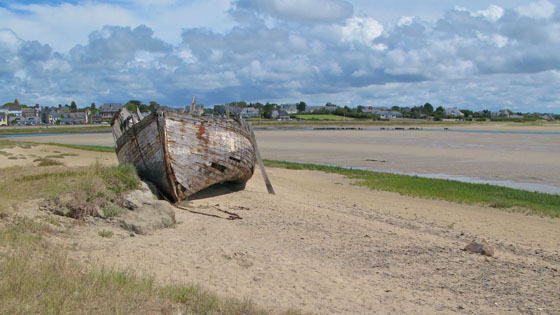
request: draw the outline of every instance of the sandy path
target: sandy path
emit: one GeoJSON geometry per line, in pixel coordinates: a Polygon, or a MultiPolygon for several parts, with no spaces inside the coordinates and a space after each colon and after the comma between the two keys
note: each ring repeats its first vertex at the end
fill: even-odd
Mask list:
{"type": "Polygon", "coordinates": [[[337,175],[318,172],[269,169],[270,175],[278,195],[268,195],[258,173],[249,181],[246,190],[219,196],[220,188],[208,191],[198,199],[182,204],[192,210],[224,217],[222,210],[238,213],[243,219],[233,221],[177,210],[178,224],[175,228],[157,231],[151,235],[131,237],[116,228],[114,238],[103,239],[97,235],[102,226],[76,228],[71,236],[55,240],[71,248],[71,256],[86,262],[101,261],[110,265],[144,271],[162,281],[179,281],[194,282],[225,296],[248,297],[260,305],[278,309],[293,307],[319,313],[346,313],[350,314],[459,312],[468,314],[537,313],[560,313],[560,220],[508,213],[492,209],[402,196],[392,193],[371,191],[361,187],[351,186],[349,180],[337,175]],[[475,236],[487,238],[497,251],[494,259],[460,251],[475,236]]]}

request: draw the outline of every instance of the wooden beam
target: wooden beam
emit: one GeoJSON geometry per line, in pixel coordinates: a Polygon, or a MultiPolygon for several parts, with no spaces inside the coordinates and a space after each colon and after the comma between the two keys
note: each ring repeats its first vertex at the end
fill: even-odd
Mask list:
{"type": "Polygon", "coordinates": [[[270,180],[266,172],[258,147],[255,135],[252,127],[250,123],[249,124],[251,139],[252,143],[253,142],[256,157],[266,186],[269,194],[275,194],[275,192],[273,188],[270,180]]]}
{"type": "Polygon", "coordinates": [[[193,96],[193,99],[191,105],[189,114],[190,113],[192,115],[193,115],[196,103],[196,96],[193,96]]]}
{"type": "Polygon", "coordinates": [[[138,121],[140,121],[144,118],[142,114],[139,109],[138,105],[136,108],[137,115],[138,117],[138,121]]]}

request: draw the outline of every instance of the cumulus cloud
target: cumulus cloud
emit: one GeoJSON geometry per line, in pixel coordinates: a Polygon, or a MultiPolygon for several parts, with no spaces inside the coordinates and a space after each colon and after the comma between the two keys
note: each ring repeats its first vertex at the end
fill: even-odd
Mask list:
{"type": "MultiPolygon", "coordinates": [[[[560,26],[557,13],[548,16],[527,14],[528,9],[511,9],[491,6],[484,10],[472,11],[462,8],[451,9],[436,23],[405,16],[393,25],[383,25],[370,15],[354,15],[351,9],[337,13],[327,8],[321,12],[303,13],[294,9],[315,6],[344,8],[348,4],[343,1],[289,1],[239,0],[228,13],[237,18],[244,17],[244,21],[223,32],[203,27],[184,27],[176,43],[163,40],[151,26],[104,26],[89,33],[84,42],[73,46],[68,52],[58,52],[45,42],[23,39],[11,29],[0,29],[0,95],[5,102],[17,97],[24,102],[51,105],[77,100],[81,106],[90,102],[125,101],[129,99],[154,100],[174,106],[184,105],[193,94],[208,105],[236,100],[285,102],[303,100],[310,104],[323,104],[328,101],[346,105],[414,105],[429,101],[436,105],[478,108],[483,107],[551,111],[559,111],[560,97],[557,87],[560,83],[560,26]]],[[[546,7],[545,0],[537,3],[546,7]]]]}
{"type": "Polygon", "coordinates": [[[255,10],[261,13],[266,14],[279,19],[301,22],[322,23],[328,23],[339,22],[351,17],[353,13],[353,6],[346,1],[340,0],[238,0],[236,6],[241,9],[255,10]]]}
{"type": "MultiPolygon", "coordinates": [[[[379,22],[372,18],[368,17],[354,17],[347,20],[346,24],[341,28],[342,34],[342,41],[357,41],[366,45],[371,45],[373,40],[381,35],[383,31],[383,26],[379,22]]],[[[378,47],[373,44],[372,48],[377,49],[378,47]]]]}
{"type": "Polygon", "coordinates": [[[521,6],[515,9],[520,15],[525,16],[532,18],[550,18],[554,13],[555,9],[555,5],[547,0],[540,0],[537,2],[533,2],[525,6],[521,6]]]}

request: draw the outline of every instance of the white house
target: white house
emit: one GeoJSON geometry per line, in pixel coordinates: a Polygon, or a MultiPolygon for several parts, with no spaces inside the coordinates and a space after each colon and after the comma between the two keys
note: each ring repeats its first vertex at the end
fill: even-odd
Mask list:
{"type": "Polygon", "coordinates": [[[241,111],[241,115],[243,118],[258,117],[259,117],[259,112],[256,108],[250,107],[246,107],[248,108],[243,108],[241,111]]]}
{"type": "Polygon", "coordinates": [[[298,110],[297,109],[297,104],[281,104],[280,107],[280,109],[285,111],[289,114],[297,114],[298,110]]]}
{"type": "Polygon", "coordinates": [[[464,114],[460,111],[459,111],[457,107],[452,107],[454,108],[448,108],[444,109],[444,115],[452,117],[464,117],[464,114]]]}

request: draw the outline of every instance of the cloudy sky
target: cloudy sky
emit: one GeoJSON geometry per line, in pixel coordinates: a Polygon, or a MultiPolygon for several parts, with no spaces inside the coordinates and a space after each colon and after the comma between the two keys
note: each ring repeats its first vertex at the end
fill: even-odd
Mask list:
{"type": "Polygon", "coordinates": [[[153,100],[172,106],[185,106],[194,95],[207,106],[238,100],[285,103],[303,101],[313,106],[331,102],[341,105],[411,106],[429,102],[436,106],[482,109],[508,108],[517,111],[560,112],[560,0],[460,0],[452,1],[430,0],[189,0],[135,0],[90,1],[28,0],[18,1],[0,0],[0,104],[18,98],[22,103],[52,105],[76,101],[80,107],[96,102],[125,102],[130,99],[153,100]]]}

